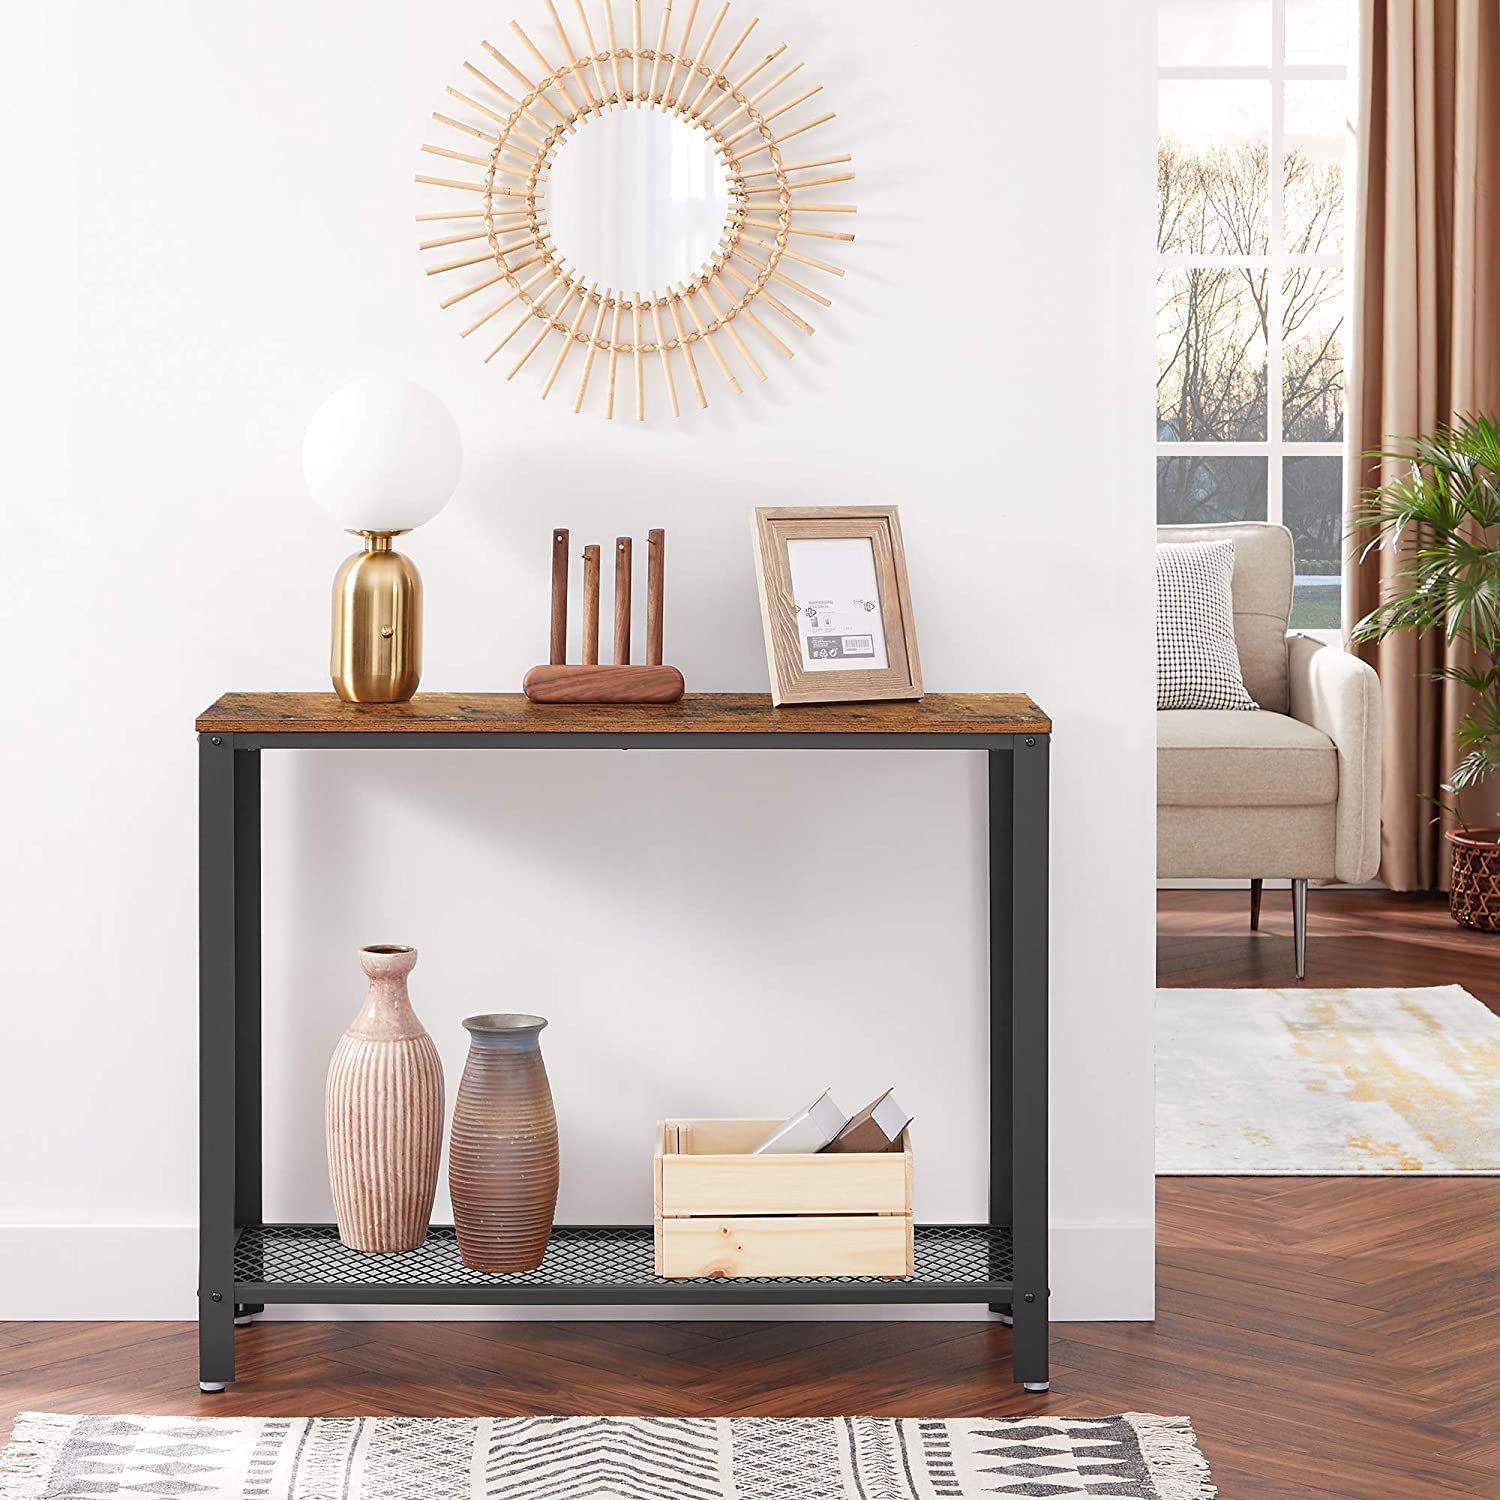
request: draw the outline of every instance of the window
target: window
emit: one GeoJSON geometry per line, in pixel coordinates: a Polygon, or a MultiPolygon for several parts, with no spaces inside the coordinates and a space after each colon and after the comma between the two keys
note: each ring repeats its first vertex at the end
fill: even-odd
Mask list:
{"type": "Polygon", "coordinates": [[[1346,330],[1344,255],[1347,124],[1346,72],[1354,27],[1347,0],[1159,0],[1159,70],[1157,341],[1157,512],[1160,523],[1187,524],[1248,519],[1282,522],[1295,538],[1296,570],[1292,625],[1308,629],[1335,629],[1340,623],[1344,385],[1346,330]]]}

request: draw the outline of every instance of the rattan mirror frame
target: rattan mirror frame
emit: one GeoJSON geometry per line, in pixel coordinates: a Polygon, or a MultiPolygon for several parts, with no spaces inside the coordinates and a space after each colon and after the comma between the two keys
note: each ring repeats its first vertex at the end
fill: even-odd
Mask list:
{"type": "Polygon", "coordinates": [[[466,339],[512,305],[522,304],[521,315],[484,355],[486,364],[530,330],[505,378],[513,379],[554,333],[561,339],[541,386],[543,399],[553,392],[575,343],[585,349],[572,410],[583,411],[598,355],[606,355],[603,414],[615,417],[622,356],[632,367],[635,418],[647,416],[647,356],[656,356],[669,412],[680,415],[675,354],[700,409],[709,405],[694,345],[705,351],[732,392],[743,390],[719,334],[755,378],[767,378],[752,343],[790,359],[795,351],[757,314],[763,309],[806,337],[814,327],[776,294],[782,290],[826,308],[831,299],[784,270],[784,261],[838,278],[844,268],[789,244],[793,239],[848,243],[854,233],[806,223],[806,217],[853,214],[854,204],[809,201],[808,191],[854,180],[853,170],[802,176],[851,163],[848,153],[785,162],[782,146],[836,118],[831,110],[800,120],[797,111],[822,90],[819,84],[773,100],[802,66],[794,63],[750,93],[745,92],[787,49],[780,43],[733,79],[727,71],[759,23],[752,19],[712,64],[707,60],[731,7],[724,0],[699,41],[693,38],[701,0],[690,0],[676,45],[671,44],[673,3],[663,0],[654,46],[643,45],[642,0],[595,0],[605,45],[600,49],[585,0],[572,0],[584,49],[576,49],[553,0],[544,0],[563,62],[552,62],[515,20],[509,26],[541,71],[534,79],[486,40],[480,46],[521,88],[515,95],[472,61],[463,62],[473,93],[449,86],[445,92],[470,118],[434,111],[433,120],[489,148],[484,154],[427,143],[423,152],[480,169],[478,181],[418,173],[418,184],[478,199],[478,205],[417,214],[419,224],[473,220],[479,223],[420,242],[420,250],[441,255],[424,269],[434,277],[487,265],[489,273],[441,299],[444,310],[503,284],[499,299],[460,329],[466,339]],[[702,130],[727,169],[730,200],[724,235],[712,256],[692,279],[648,291],[602,287],[560,256],[545,218],[545,181],[558,149],[572,134],[614,109],[661,109],[702,130]],[[614,6],[629,3],[630,43],[618,39],[614,6]]]}

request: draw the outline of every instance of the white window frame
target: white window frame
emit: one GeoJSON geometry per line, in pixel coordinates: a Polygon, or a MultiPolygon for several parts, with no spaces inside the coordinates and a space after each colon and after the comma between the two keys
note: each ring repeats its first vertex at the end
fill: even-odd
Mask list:
{"type": "MultiPolygon", "coordinates": [[[[1156,258],[1157,272],[1191,268],[1265,269],[1267,276],[1267,439],[1263,442],[1155,442],[1156,457],[1239,456],[1267,458],[1267,522],[1283,522],[1283,459],[1301,456],[1345,456],[1344,441],[1287,441],[1283,436],[1282,274],[1296,267],[1342,267],[1346,396],[1350,352],[1348,251],[1352,229],[1351,164],[1346,162],[1344,250],[1339,253],[1295,254],[1285,251],[1284,223],[1285,83],[1304,81],[1349,82],[1350,65],[1289,64],[1286,60],[1286,0],[1271,0],[1271,61],[1267,66],[1157,65],[1157,81],[1258,81],[1270,84],[1270,156],[1269,255],[1253,256],[1159,254],[1156,258]]],[[[1333,641],[1341,638],[1338,630],[1305,630],[1307,634],[1333,641]]]]}

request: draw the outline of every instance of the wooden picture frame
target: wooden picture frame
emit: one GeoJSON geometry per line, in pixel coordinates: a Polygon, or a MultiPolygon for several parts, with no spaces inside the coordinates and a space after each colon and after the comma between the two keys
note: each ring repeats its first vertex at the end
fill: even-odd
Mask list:
{"type": "Polygon", "coordinates": [[[761,507],[752,512],[757,578],[774,705],[916,699],[924,695],[898,509],[893,506],[838,506],[834,507],[761,507]],[[798,586],[809,597],[798,601],[798,586]]]}

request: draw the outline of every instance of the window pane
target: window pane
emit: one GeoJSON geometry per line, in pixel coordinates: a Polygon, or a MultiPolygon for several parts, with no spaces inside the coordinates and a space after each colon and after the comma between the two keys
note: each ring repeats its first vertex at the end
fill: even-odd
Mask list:
{"type": "Polygon", "coordinates": [[[1354,21],[1351,0],[1286,0],[1285,45],[1287,62],[1293,64],[1345,64],[1353,50],[1354,21]]]}
{"type": "Polygon", "coordinates": [[[1344,316],[1342,268],[1335,267],[1294,267],[1283,274],[1283,391],[1283,437],[1288,441],[1342,441],[1343,434],[1344,378],[1344,316]]]}
{"type": "Polygon", "coordinates": [[[1269,243],[1269,84],[1251,81],[1210,82],[1166,80],[1159,85],[1159,251],[1174,254],[1267,254],[1269,243]]]}
{"type": "Polygon", "coordinates": [[[1268,0],[1158,0],[1158,57],[1160,65],[1265,65],[1270,63],[1270,12],[1268,0]]]}
{"type": "Polygon", "coordinates": [[[1265,330],[1266,272],[1237,268],[1194,268],[1161,272],[1158,277],[1157,356],[1157,441],[1264,441],[1267,436],[1267,346],[1265,330]]]}
{"type": "Polygon", "coordinates": [[[1340,624],[1340,598],[1343,544],[1342,459],[1336,456],[1287,457],[1283,462],[1283,518],[1294,539],[1296,576],[1291,624],[1302,629],[1337,628],[1340,624]]]}
{"type": "Polygon", "coordinates": [[[1342,82],[1291,81],[1285,84],[1285,156],[1284,221],[1286,250],[1296,254],[1336,253],[1343,245],[1344,165],[1346,122],[1345,86],[1342,82]]]}
{"type": "Polygon", "coordinates": [[[1267,510],[1267,459],[1251,457],[1182,456],[1157,459],[1157,517],[1159,524],[1199,524],[1245,520],[1266,520],[1267,510]]]}

